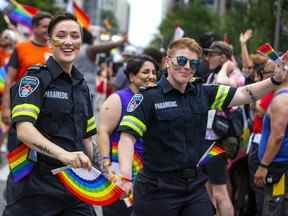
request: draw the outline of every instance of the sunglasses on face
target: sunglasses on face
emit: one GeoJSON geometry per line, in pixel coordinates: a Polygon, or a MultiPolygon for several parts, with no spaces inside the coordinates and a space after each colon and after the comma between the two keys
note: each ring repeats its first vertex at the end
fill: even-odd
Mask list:
{"type": "Polygon", "coordinates": [[[178,56],[171,58],[173,64],[177,66],[182,66],[182,67],[186,66],[189,61],[189,65],[188,63],[190,69],[194,71],[196,71],[200,63],[198,59],[191,59],[191,60],[187,58],[184,56],[178,56]]]}

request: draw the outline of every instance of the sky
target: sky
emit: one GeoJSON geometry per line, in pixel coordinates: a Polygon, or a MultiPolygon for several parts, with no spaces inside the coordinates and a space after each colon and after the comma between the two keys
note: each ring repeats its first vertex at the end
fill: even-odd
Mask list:
{"type": "Polygon", "coordinates": [[[130,3],[130,11],[129,34],[129,40],[132,45],[143,47],[146,47],[153,38],[154,35],[156,34],[161,21],[161,0],[128,0],[130,3]]]}

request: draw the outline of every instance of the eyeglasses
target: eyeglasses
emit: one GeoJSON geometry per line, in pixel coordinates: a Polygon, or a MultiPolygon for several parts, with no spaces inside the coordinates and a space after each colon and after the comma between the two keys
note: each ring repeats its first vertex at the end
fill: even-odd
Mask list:
{"type": "Polygon", "coordinates": [[[191,59],[191,60],[184,56],[176,56],[171,58],[172,62],[175,66],[180,66],[184,67],[189,61],[189,66],[191,70],[195,71],[197,70],[200,63],[201,62],[197,59],[191,59]]]}

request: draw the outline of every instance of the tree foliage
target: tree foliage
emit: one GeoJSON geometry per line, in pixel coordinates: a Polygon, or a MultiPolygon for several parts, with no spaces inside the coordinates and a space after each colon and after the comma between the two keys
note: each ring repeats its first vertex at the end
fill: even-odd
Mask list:
{"type": "MultiPolygon", "coordinates": [[[[176,24],[179,23],[185,32],[185,35],[197,39],[205,32],[214,32],[222,37],[226,33],[228,36],[235,49],[236,54],[240,54],[239,33],[251,28],[253,31],[253,37],[248,45],[250,51],[253,52],[261,43],[268,42],[273,44],[274,40],[276,17],[276,0],[249,0],[245,1],[227,0],[228,6],[225,16],[220,17],[213,9],[208,7],[200,0],[190,0],[189,4],[186,8],[182,8],[176,5],[162,22],[159,28],[160,34],[156,35],[154,40],[152,41],[152,45],[160,47],[159,46],[160,41],[165,48],[173,36],[176,24]]],[[[288,49],[288,0],[282,0],[281,15],[282,13],[281,21],[280,48],[283,51],[288,49]]]]}
{"type": "Polygon", "coordinates": [[[154,41],[152,42],[152,46],[158,46],[166,47],[172,39],[174,35],[174,32],[176,25],[180,25],[185,32],[185,36],[193,37],[194,38],[198,38],[203,32],[207,32],[215,29],[218,23],[218,19],[216,15],[210,10],[203,5],[202,5],[200,1],[194,1],[185,7],[181,7],[177,5],[169,12],[167,16],[160,25],[159,30],[159,34],[156,35],[154,41]]]}
{"type": "Polygon", "coordinates": [[[17,2],[33,6],[40,9],[41,10],[46,12],[50,12],[52,14],[56,14],[62,11],[63,13],[63,9],[61,9],[54,4],[53,1],[49,0],[40,0],[42,1],[36,0],[17,0],[17,2]]]}

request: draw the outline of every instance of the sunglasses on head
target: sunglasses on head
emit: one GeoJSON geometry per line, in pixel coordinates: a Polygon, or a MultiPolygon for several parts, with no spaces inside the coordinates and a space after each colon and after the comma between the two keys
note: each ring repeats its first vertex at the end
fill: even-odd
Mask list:
{"type": "Polygon", "coordinates": [[[181,66],[184,67],[189,61],[189,65],[190,69],[194,71],[197,70],[198,67],[200,63],[198,59],[191,59],[191,60],[184,56],[177,56],[173,58],[170,59],[172,59],[172,63],[177,66],[181,66]]]}

